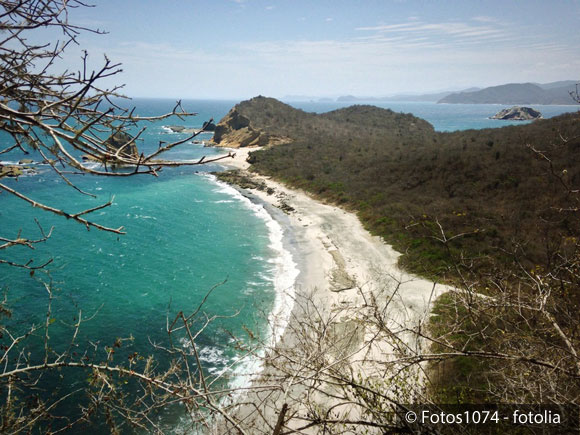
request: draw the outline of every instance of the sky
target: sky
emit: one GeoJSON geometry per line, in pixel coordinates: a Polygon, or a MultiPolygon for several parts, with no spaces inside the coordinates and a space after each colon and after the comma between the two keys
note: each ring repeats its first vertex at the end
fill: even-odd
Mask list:
{"type": "MultiPolygon", "coordinates": [[[[71,10],[69,22],[106,31],[104,35],[81,33],[78,46],[69,47],[62,61],[62,65],[75,70],[80,67],[81,49],[87,49],[91,66],[98,68],[105,54],[113,61],[122,63],[123,72],[110,83],[125,84],[123,91],[127,96],[209,99],[241,99],[262,95],[280,98],[291,95],[334,97],[342,95],[385,96],[400,93],[424,93],[512,83],[580,80],[580,32],[577,28],[580,18],[580,0],[415,0],[331,0],[214,0],[210,1],[168,0],[95,0],[95,7],[71,10]]],[[[40,28],[34,36],[49,41],[54,35],[40,28]]]]}

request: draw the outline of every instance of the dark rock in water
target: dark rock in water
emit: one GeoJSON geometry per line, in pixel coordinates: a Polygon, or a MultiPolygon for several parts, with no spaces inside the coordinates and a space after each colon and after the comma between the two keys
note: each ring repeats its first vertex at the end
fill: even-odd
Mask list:
{"type": "Polygon", "coordinates": [[[137,158],[139,156],[138,152],[137,147],[134,141],[127,145],[133,138],[128,134],[124,132],[117,132],[109,137],[105,142],[107,149],[111,152],[116,153],[120,148],[124,147],[120,154],[122,157],[137,158]]]}
{"type": "Polygon", "coordinates": [[[527,107],[514,106],[514,107],[504,109],[499,112],[495,115],[489,118],[491,119],[508,120],[530,120],[542,118],[542,114],[534,109],[527,107]]]}
{"type": "MultiPolygon", "coordinates": [[[[170,130],[174,133],[191,134],[193,134],[201,132],[201,129],[198,129],[190,127],[175,125],[171,125],[167,126],[163,126],[166,128],[170,130]]],[[[209,127],[205,128],[205,131],[214,131],[215,129],[215,124],[211,123],[204,122],[203,126],[209,125],[209,127]],[[212,128],[213,125],[213,130],[212,128]]]]}
{"type": "Polygon", "coordinates": [[[7,165],[5,166],[0,166],[0,179],[4,177],[17,177],[23,174],[23,170],[21,167],[14,165],[7,165]]]}
{"type": "MultiPolygon", "coordinates": [[[[123,158],[136,159],[140,156],[135,142],[132,136],[124,132],[118,132],[111,135],[108,139],[103,142],[109,153],[115,154],[121,149],[119,156],[123,158]]],[[[98,158],[89,154],[83,154],[80,158],[84,161],[95,161],[105,163],[112,161],[113,165],[124,165],[118,161],[115,158],[103,156],[98,158]]]]}
{"type": "Polygon", "coordinates": [[[179,133],[184,132],[185,129],[186,131],[186,127],[185,126],[171,125],[170,126],[166,126],[166,128],[170,129],[171,131],[175,133],[179,133]]]}
{"type": "Polygon", "coordinates": [[[215,131],[216,129],[216,124],[210,121],[207,121],[203,123],[202,130],[207,131],[215,131]]]}

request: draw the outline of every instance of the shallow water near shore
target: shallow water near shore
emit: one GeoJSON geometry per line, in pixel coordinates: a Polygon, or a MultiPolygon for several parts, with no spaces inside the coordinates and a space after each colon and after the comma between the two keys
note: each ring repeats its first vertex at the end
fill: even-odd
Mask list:
{"type": "MultiPolygon", "coordinates": [[[[71,328],[82,309],[83,318],[95,317],[82,326],[77,342],[81,351],[91,348],[91,341],[110,346],[119,338],[132,338],[122,343],[124,351],[149,355],[154,353],[151,343],[167,344],[166,321],[171,322],[178,312],[192,313],[212,286],[223,282],[212,294],[204,308],[208,314],[237,315],[215,322],[199,339],[200,356],[210,374],[217,375],[242,355],[232,347],[232,335],[247,339],[246,328],[266,339],[271,332],[268,325],[273,312],[287,312],[291,307],[290,299],[281,298],[282,291],[290,289],[298,272],[295,265],[300,260],[291,256],[281,227],[259,203],[250,201],[233,188],[217,182],[207,172],[220,169],[220,165],[206,165],[198,167],[166,169],[158,178],[144,175],[119,179],[90,176],[73,176],[72,181],[82,189],[97,195],[97,199],[85,197],[73,190],[44,166],[36,167],[38,174],[5,181],[36,200],[74,212],[98,205],[114,197],[113,206],[96,212],[91,218],[99,223],[114,227],[124,226],[127,234],[122,236],[87,229],[76,223],[36,210],[19,200],[4,193],[0,195],[0,228],[4,237],[15,237],[19,229],[32,238],[40,236],[33,218],[37,218],[46,232],[54,225],[53,237],[33,251],[26,248],[11,250],[11,261],[26,262],[33,257],[36,265],[51,258],[50,276],[38,273],[33,278],[25,271],[0,265],[1,284],[14,315],[10,320],[11,327],[21,330],[32,323],[43,324],[46,314],[48,295],[41,281],[52,282],[54,294],[51,310],[51,342],[56,351],[66,348],[72,336],[71,328]]],[[[489,107],[419,103],[401,103],[392,110],[410,112],[429,120],[437,130],[489,127],[490,120],[489,107]]],[[[187,109],[200,112],[197,117],[150,123],[141,147],[154,150],[160,140],[168,141],[185,137],[179,133],[169,133],[165,124],[198,128],[212,116],[217,122],[234,105],[235,101],[192,101],[183,103],[187,109]]],[[[222,153],[198,144],[184,144],[167,156],[176,159],[193,159],[222,153]]],[[[171,100],[134,100],[138,113],[144,116],[160,114],[172,110],[171,100]]],[[[253,360],[243,360],[223,381],[238,386],[259,368],[253,360]]],[[[308,111],[324,111],[346,106],[338,104],[293,104],[308,111]]],[[[182,411],[176,409],[164,415],[163,426],[170,427],[180,420],[182,411]]],[[[60,385],[58,379],[47,379],[47,388],[72,389],[73,385],[60,385]]],[[[43,344],[41,334],[32,340],[37,349],[43,344]]],[[[575,111],[574,106],[563,106],[562,111],[575,111]]],[[[3,160],[15,160],[9,154],[3,160]]]]}

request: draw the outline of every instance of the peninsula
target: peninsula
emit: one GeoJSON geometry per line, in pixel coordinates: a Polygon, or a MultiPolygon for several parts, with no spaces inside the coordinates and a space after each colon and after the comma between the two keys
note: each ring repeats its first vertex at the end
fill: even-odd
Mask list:
{"type": "MultiPolygon", "coordinates": [[[[481,361],[476,358],[465,367],[463,356],[482,348],[512,352],[500,334],[477,344],[465,332],[447,337],[456,328],[471,328],[483,332],[488,325],[482,317],[458,319],[456,310],[468,310],[461,300],[466,284],[474,294],[495,295],[489,286],[504,274],[524,286],[528,298],[528,275],[517,276],[519,270],[531,270],[538,274],[552,267],[545,246],[573,249],[571,235],[580,233],[578,219],[563,219],[557,210],[570,206],[570,196],[562,186],[563,179],[553,175],[542,156],[549,152],[551,168],[564,168],[565,180],[580,180],[580,127],[575,113],[520,126],[446,133],[437,133],[429,123],[414,116],[362,104],[322,114],[307,113],[270,98],[257,97],[236,105],[216,127],[215,145],[236,148],[232,170],[216,174],[219,179],[244,187],[247,196],[286,216],[287,230],[300,253],[296,301],[285,333],[266,359],[266,366],[246,401],[257,405],[239,410],[243,419],[257,425],[262,418],[274,422],[285,405],[293,409],[294,420],[285,424],[296,429],[308,417],[311,407],[338,409],[346,420],[365,408],[361,396],[348,394],[341,388],[354,382],[371,383],[390,375],[390,380],[379,392],[397,401],[411,395],[416,400],[453,400],[457,394],[474,401],[481,397],[477,382],[486,382],[491,391],[502,386],[492,384],[495,373],[510,369],[500,361],[481,361]],[[447,363],[404,364],[400,361],[422,361],[422,354],[453,349],[457,356],[443,358],[447,363]],[[336,386],[307,389],[303,383],[311,379],[336,386]],[[432,333],[440,334],[446,347],[438,349],[439,341],[424,341],[432,333]],[[404,385],[397,392],[388,390],[393,384],[404,385]],[[274,391],[266,387],[271,383],[282,386],[274,391]],[[310,335],[323,334],[314,343],[310,335]],[[426,391],[425,376],[431,379],[426,391]],[[547,142],[555,146],[545,151],[547,142]]],[[[510,325],[522,311],[480,306],[489,299],[471,298],[469,304],[476,314],[483,309],[510,325]]],[[[561,352],[548,353],[535,347],[526,351],[552,360],[560,358],[561,352]]],[[[565,310],[578,295],[557,295],[565,310]]],[[[536,340],[535,331],[529,331],[521,340],[536,340]]],[[[498,333],[506,334],[507,326],[498,326],[498,333]]]]}

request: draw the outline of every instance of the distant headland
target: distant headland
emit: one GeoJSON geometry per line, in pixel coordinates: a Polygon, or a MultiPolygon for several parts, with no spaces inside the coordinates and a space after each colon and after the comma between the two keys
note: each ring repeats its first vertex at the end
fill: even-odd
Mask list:
{"type": "Polygon", "coordinates": [[[451,91],[421,94],[404,93],[384,96],[366,96],[344,95],[334,98],[326,97],[322,98],[302,95],[289,95],[283,98],[284,101],[305,101],[354,103],[361,102],[386,101],[402,101],[427,102],[453,104],[499,104],[512,105],[516,104],[567,105],[578,104],[571,98],[570,93],[576,91],[576,86],[580,80],[565,80],[548,83],[513,83],[483,88],[473,87],[456,91],[451,91]]]}

